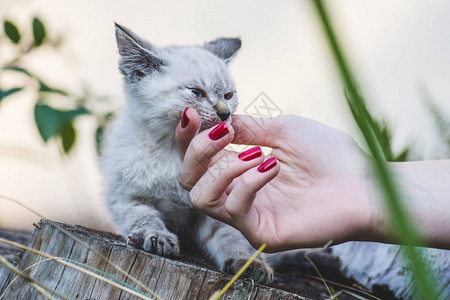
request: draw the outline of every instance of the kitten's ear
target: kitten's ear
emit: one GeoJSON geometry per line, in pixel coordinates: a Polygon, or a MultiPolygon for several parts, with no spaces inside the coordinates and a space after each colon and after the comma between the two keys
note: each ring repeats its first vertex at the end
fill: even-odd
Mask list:
{"type": "Polygon", "coordinates": [[[157,57],[153,50],[154,48],[151,44],[141,38],[125,27],[115,23],[115,33],[118,50],[121,56],[121,60],[119,62],[119,67],[123,74],[125,75],[142,77],[156,71],[160,71],[162,66],[166,65],[165,61],[157,57]]]}
{"type": "Polygon", "coordinates": [[[241,46],[241,40],[238,38],[219,38],[215,40],[207,43],[204,46],[206,49],[225,61],[227,63],[234,57],[241,46]]]}

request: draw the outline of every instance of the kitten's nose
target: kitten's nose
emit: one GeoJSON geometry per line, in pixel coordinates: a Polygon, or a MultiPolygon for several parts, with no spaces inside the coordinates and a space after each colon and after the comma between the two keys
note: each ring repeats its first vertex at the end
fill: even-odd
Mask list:
{"type": "Polygon", "coordinates": [[[218,101],[215,107],[217,114],[223,122],[224,121],[230,116],[230,111],[227,104],[223,101],[218,101]]]}
{"type": "Polygon", "coordinates": [[[224,121],[230,116],[230,111],[228,110],[224,110],[226,111],[218,111],[217,114],[223,122],[224,121]]]}

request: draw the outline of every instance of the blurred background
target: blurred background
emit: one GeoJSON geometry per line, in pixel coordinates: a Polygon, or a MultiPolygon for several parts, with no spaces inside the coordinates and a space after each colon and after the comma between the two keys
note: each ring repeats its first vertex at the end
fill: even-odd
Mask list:
{"type": "MultiPolygon", "coordinates": [[[[183,44],[198,44],[223,36],[239,36],[243,42],[242,48],[230,65],[240,98],[238,112],[242,113],[262,92],[285,114],[293,114],[311,118],[349,133],[364,147],[347,105],[339,78],[315,12],[310,2],[305,0],[274,1],[266,0],[239,1],[235,0],[161,1],[130,0],[126,1],[98,0],[61,1],[53,0],[0,0],[0,16],[2,27],[0,38],[0,182],[0,195],[15,199],[53,220],[107,230],[113,230],[102,201],[102,183],[97,162],[96,138],[100,137],[105,124],[123,103],[121,78],[117,65],[118,56],[114,34],[114,21],[126,26],[156,45],[183,44]]],[[[364,1],[325,1],[338,34],[372,115],[389,129],[393,150],[398,155],[409,149],[404,158],[411,160],[449,158],[450,78],[450,2],[444,0],[426,1],[364,1]]],[[[39,218],[17,204],[0,198],[0,227],[29,230],[39,218]]]]}

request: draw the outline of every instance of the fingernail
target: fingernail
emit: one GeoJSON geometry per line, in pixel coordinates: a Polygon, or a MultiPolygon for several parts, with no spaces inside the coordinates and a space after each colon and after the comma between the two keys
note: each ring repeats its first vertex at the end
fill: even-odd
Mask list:
{"type": "Polygon", "coordinates": [[[245,151],[238,155],[238,158],[243,161],[249,161],[261,156],[262,155],[262,151],[260,147],[261,146],[256,146],[245,151]]]}
{"type": "Polygon", "coordinates": [[[270,157],[272,158],[267,159],[264,163],[259,166],[257,170],[261,173],[267,172],[268,171],[277,165],[277,161],[275,157],[270,157]]]}
{"type": "Polygon", "coordinates": [[[185,128],[189,123],[189,119],[186,112],[187,112],[188,108],[185,108],[185,109],[182,115],[181,124],[181,128],[185,128]]]}
{"type": "Polygon", "coordinates": [[[212,130],[209,134],[210,139],[214,140],[214,141],[219,139],[226,135],[229,131],[227,126],[226,121],[224,121],[221,123],[212,130]]]}

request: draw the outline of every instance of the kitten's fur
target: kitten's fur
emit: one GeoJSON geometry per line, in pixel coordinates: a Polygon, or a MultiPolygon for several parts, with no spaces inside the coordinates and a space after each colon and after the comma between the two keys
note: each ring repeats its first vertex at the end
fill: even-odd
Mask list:
{"type": "MultiPolygon", "coordinates": [[[[179,243],[184,244],[195,242],[201,245],[221,270],[235,273],[253,254],[254,250],[240,233],[231,227],[197,212],[190,204],[189,193],[179,186],[177,176],[181,163],[175,141],[175,130],[185,107],[195,108],[201,117],[201,129],[205,129],[222,122],[218,112],[230,122],[232,118],[228,115],[236,110],[237,100],[234,83],[230,76],[226,64],[239,50],[241,43],[239,39],[221,38],[201,46],[184,47],[180,46],[156,47],[145,41],[126,28],[116,24],[116,38],[120,56],[119,67],[124,77],[124,85],[127,101],[114,122],[104,142],[101,158],[101,164],[106,184],[106,202],[114,220],[122,235],[133,245],[146,251],[165,256],[175,256],[179,254],[179,243]],[[201,99],[195,95],[191,88],[201,89],[207,94],[201,99]],[[228,100],[224,99],[224,94],[234,92],[233,97],[228,100]],[[227,107],[229,111],[223,115],[227,107]]],[[[249,269],[247,275],[258,281],[269,282],[273,276],[272,271],[263,260],[259,259],[249,269]]]]}

